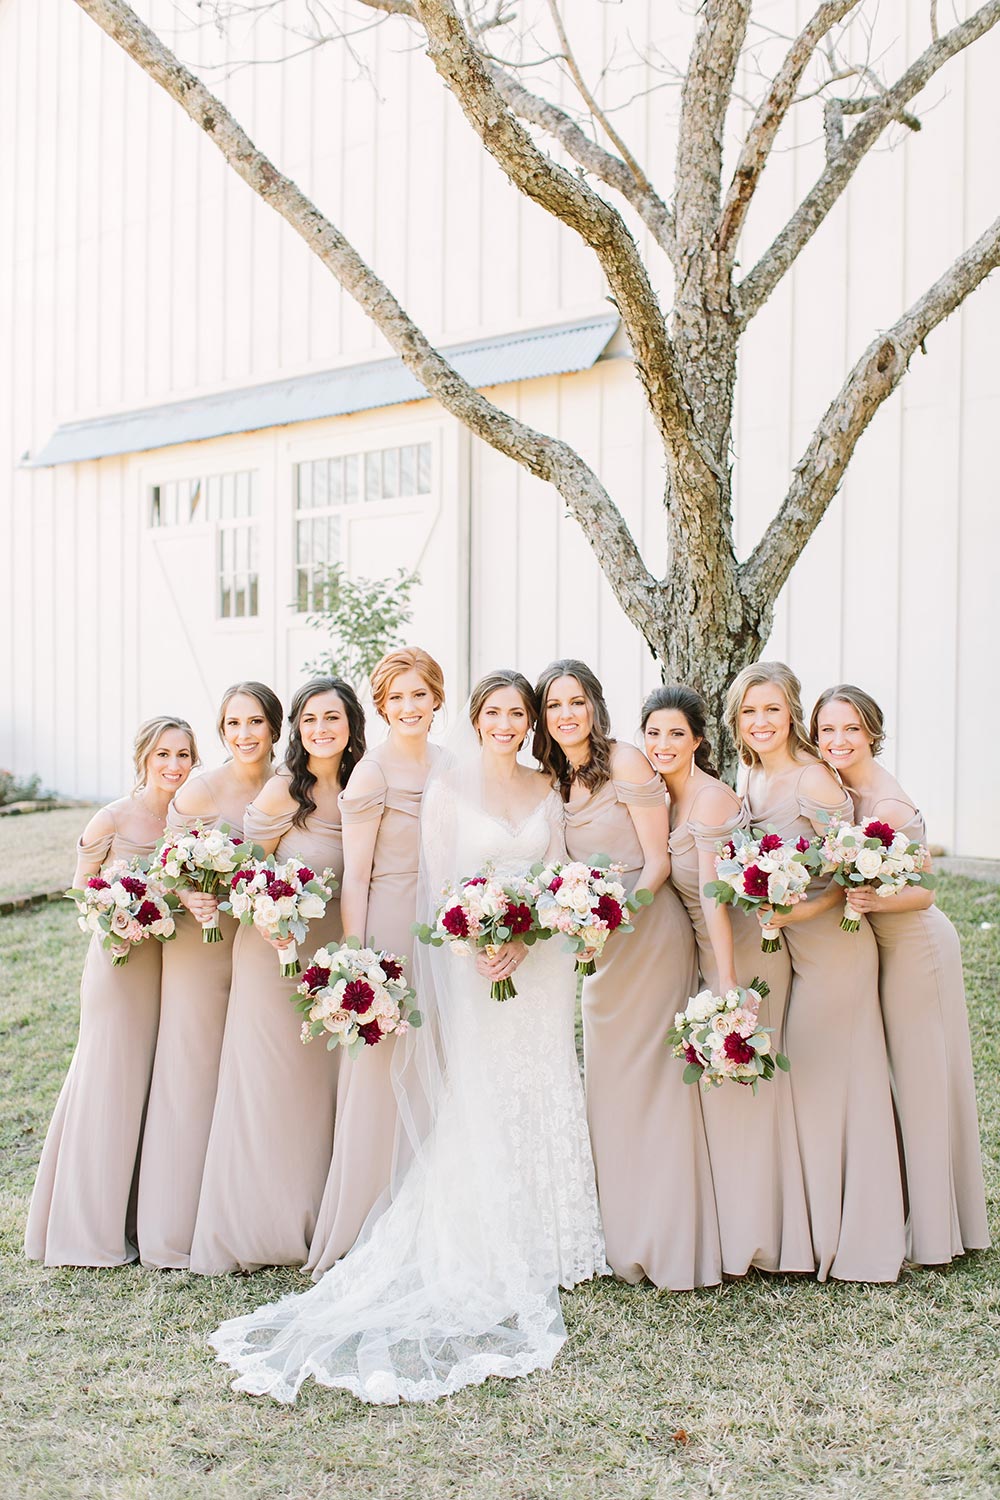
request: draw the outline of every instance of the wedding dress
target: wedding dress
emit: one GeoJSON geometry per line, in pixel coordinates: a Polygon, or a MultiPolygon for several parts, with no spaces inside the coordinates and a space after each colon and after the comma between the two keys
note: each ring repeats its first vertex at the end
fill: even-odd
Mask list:
{"type": "MultiPolygon", "coordinates": [[[[416,956],[414,977],[425,1025],[400,1041],[394,1069],[400,1116],[394,1182],[388,1204],[375,1207],[356,1245],[314,1288],[224,1323],[210,1339],[220,1359],[238,1372],[233,1388],[290,1403],[307,1376],[372,1403],[433,1400],[494,1375],[513,1377],[550,1366],[566,1337],[557,1290],[607,1272],[581,1081],[574,1046],[574,967],[561,942],[553,940],[534,945],[516,971],[517,996],[503,1003],[493,1002],[471,956],[422,947],[416,956]]],[[[499,874],[524,873],[537,859],[563,857],[562,806],[552,792],[515,828],[485,812],[478,776],[451,764],[429,779],[421,812],[421,915],[429,919],[444,881],[469,876],[489,862],[499,874]]]]}

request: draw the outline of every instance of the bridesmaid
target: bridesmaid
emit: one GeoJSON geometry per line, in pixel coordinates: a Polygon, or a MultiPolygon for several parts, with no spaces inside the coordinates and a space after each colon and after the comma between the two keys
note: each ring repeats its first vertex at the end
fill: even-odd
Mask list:
{"type": "MultiPolygon", "coordinates": [[[[960,946],[956,930],[935,904],[933,890],[913,887],[882,900],[868,887],[850,893],[850,905],[867,916],[878,946],[880,997],[902,1147],[908,1204],[906,1256],[913,1264],[940,1265],[967,1251],[990,1246],[960,946]]],[[[885,736],[882,711],[869,694],[852,685],[840,685],[824,691],[811,714],[811,735],[824,759],[836,769],[852,794],[857,821],[878,820],[924,844],[924,818],[893,776],[877,760],[885,736]]]]}
{"type": "MultiPolygon", "coordinates": [[[[332,1151],[337,1059],[318,1042],[305,1047],[300,1041],[300,1018],[291,1003],[296,981],[281,978],[276,950],[253,926],[240,927],[234,940],[233,975],[220,1064],[218,1093],[211,1127],[189,1265],[199,1275],[257,1269],[265,1265],[301,1265],[306,1259],[332,1151]]],[[[338,679],[321,676],[302,685],[291,702],[285,765],[246,809],[245,835],[281,860],[296,858],[318,873],[328,867],[341,880],[343,860],[338,796],[365,750],[363,711],[351,686],[338,679]]],[[[323,919],[310,925],[307,953],[342,940],[339,900],[334,897],[323,919]]]]}
{"type": "MultiPolygon", "coordinates": [[[[407,973],[411,974],[417,895],[419,813],[423,788],[437,752],[427,743],[435,713],[444,703],[444,678],[439,664],[422,648],[404,648],[385,655],[370,675],[375,708],[388,727],[388,737],[358,763],[340,800],[343,824],[344,880],[341,909],[345,932],[407,959],[407,973]]],[[[397,1112],[391,1077],[394,1042],[388,1040],[353,1059],[342,1058],[338,1077],[333,1157],[306,1266],[316,1280],[352,1247],[371,1209],[389,1186],[397,1112]]]]}
{"type": "MultiPolygon", "coordinates": [[[[761,953],[759,925],[749,914],[720,905],[703,893],[706,884],[715,879],[716,845],[730,837],[742,818],[739,797],[717,777],[706,732],[706,706],[700,695],[690,687],[675,685],[654,689],[641,708],[645,752],[667,787],[670,815],[671,883],[684,904],[694,930],[703,984],[717,995],[760,976],[771,988],[760,1009],[761,1024],[771,1027],[774,1049],[784,1051],[784,1022],[792,973],[786,949],[771,955],[761,953]]],[[[778,1070],[770,1083],[760,1086],[755,1097],[748,1088],[727,1084],[701,1095],[720,1232],[723,1274],[742,1277],[752,1266],[769,1271],[812,1272],[814,1264],[789,1078],[778,1070]]]]}
{"type": "Polygon", "coordinates": [[[651,907],[637,914],[635,935],[612,938],[594,977],[585,983],[583,998],[585,1073],[588,1113],[609,1262],[616,1274],[634,1284],[647,1277],[658,1286],[678,1290],[719,1283],[721,1276],[720,1242],[711,1173],[698,1091],[684,1084],[663,1043],[674,1015],[696,991],[697,969],[693,930],[681,903],[667,881],[669,824],[662,782],[639,749],[610,738],[610,720],[601,685],[587,665],[567,658],[553,663],[542,672],[537,688],[541,716],[534,737],[534,755],[563,796],[569,857],[584,861],[601,852],[624,865],[629,889],[644,887],[658,894],[651,907]]]}
{"type": "MultiPolygon", "coordinates": [[[[202,892],[182,892],[179,899],[188,912],[179,915],[176,938],[164,950],[159,1031],[143,1141],[138,1192],[138,1234],[142,1265],[157,1268],[187,1268],[218,1081],[219,1064],[232,976],[233,924],[227,916],[219,920],[223,941],[205,946],[199,924],[217,914],[217,898],[202,892]]],[[[269,687],[253,681],[234,684],[223,696],[216,729],[230,757],[222,767],[190,779],[168,809],[167,829],[184,834],[197,823],[213,828],[223,824],[241,835],[246,808],[261,791],[271,772],[275,742],[280,738],[283,716],[280,702],[269,687]]]]}
{"type": "MultiPolygon", "coordinates": [[[[839,930],[840,889],[829,884],[816,888],[787,915],[762,911],[760,920],[783,930],[791,959],[792,983],[785,1032],[796,1121],[818,1278],[892,1283],[898,1276],[905,1251],[902,1193],[884,1037],[878,1005],[877,949],[867,923],[853,937],[839,930]]],[[[729,687],[725,720],[747,771],[743,822],[793,838],[824,832],[823,816],[854,816],[850,797],[818,756],[803,724],[799,681],[785,664],[761,661],[744,669],[729,687]]]]}
{"type": "MultiPolygon", "coordinates": [[[[29,1211],[25,1242],[26,1256],[52,1266],[113,1266],[136,1260],[135,1184],[159,1018],[162,944],[152,938],[132,949],[127,964],[116,969],[95,934],[90,943],[82,978],[79,1040],[47,1134],[29,1211]]],[[[89,822],[78,845],[74,886],[81,887],[109,861],[148,857],[162,835],[169,802],[186,780],[198,758],[194,734],[185,720],[165,715],[145,721],[138,729],[133,753],[137,781],[132,793],[100,809],[89,822]]]]}

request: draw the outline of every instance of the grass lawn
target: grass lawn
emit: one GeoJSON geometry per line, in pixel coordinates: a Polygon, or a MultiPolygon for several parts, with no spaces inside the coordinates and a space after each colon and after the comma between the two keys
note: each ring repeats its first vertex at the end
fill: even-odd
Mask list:
{"type": "MultiPolygon", "coordinates": [[[[996,1372],[1000,1348],[1000,1253],[981,1253],[945,1271],[908,1272],[896,1287],[824,1286],[788,1278],[753,1277],[712,1292],[674,1295],[602,1282],[563,1297],[569,1339],[553,1371],[516,1382],[493,1381],[428,1408],[364,1408],[348,1396],[307,1384],[293,1409],[233,1394],[204,1341],[217,1322],[303,1284],[292,1270],[206,1280],[176,1272],[43,1270],[20,1257],[24,1217],[44,1130],[75,1041],[77,986],[86,943],[67,904],[0,919],[0,1108],[3,1343],[0,1352],[0,1495],[14,1497],[188,1500],[246,1497],[506,1500],[683,1497],[982,1497],[1000,1494],[996,1372]]],[[[959,928],[965,953],[994,1233],[997,1229],[1000,1087],[995,1036],[1000,1018],[1000,888],[943,876],[938,897],[959,928]]]]}
{"type": "Polygon", "coordinates": [[[71,885],[75,864],[75,843],[95,809],[85,807],[31,813],[0,818],[0,900],[63,889],[71,885]]]}

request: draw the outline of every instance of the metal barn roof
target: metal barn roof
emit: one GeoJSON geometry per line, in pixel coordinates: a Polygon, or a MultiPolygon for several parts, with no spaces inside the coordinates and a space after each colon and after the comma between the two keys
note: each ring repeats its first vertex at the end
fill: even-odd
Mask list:
{"type": "MultiPolygon", "coordinates": [[[[154,449],[249,431],[371,410],[427,398],[425,390],[396,356],[392,358],[60,425],[40,450],[24,460],[28,467],[47,467],[154,449]]],[[[473,387],[481,388],[589,369],[604,352],[619,323],[614,313],[579,321],[499,336],[443,348],[442,352],[473,387]]]]}

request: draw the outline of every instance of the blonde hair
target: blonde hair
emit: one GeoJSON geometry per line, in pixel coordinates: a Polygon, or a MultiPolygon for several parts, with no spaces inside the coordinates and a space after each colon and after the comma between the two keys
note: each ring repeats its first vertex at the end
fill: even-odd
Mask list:
{"type": "Polygon", "coordinates": [[[190,745],[193,767],[200,763],[194,732],[188,722],[175,716],[164,715],[151,718],[141,723],[136,732],[133,749],[133,761],[136,778],[133,795],[143,790],[146,784],[146,761],[162,735],[169,730],[178,730],[187,734],[190,745]]]}
{"type": "Polygon", "coordinates": [[[881,708],[870,694],[851,684],[839,684],[825,690],[817,700],[810,718],[810,736],[814,743],[818,741],[818,725],[821,711],[830,701],[841,701],[853,708],[858,715],[864,730],[871,740],[871,752],[875,758],[881,753],[885,739],[884,717],[881,708]]]}
{"type": "Polygon", "coordinates": [[[386,718],[385,705],[391,685],[396,677],[407,671],[415,671],[423,678],[435,699],[435,709],[441,708],[445,701],[444,674],[438,662],[426,651],[418,647],[398,648],[385,655],[377,664],[370,675],[370,682],[374,706],[381,717],[386,718]]]}
{"type": "Polygon", "coordinates": [[[724,711],[725,723],[742,764],[752,767],[762,764],[757,752],[745,743],[740,732],[740,713],[745,696],[750,689],[772,683],[781,691],[790,714],[789,748],[794,758],[798,750],[815,761],[821,759],[807,732],[801,701],[801,684],[794,672],[784,663],[773,661],[752,663],[740,671],[727,691],[724,711]]]}

